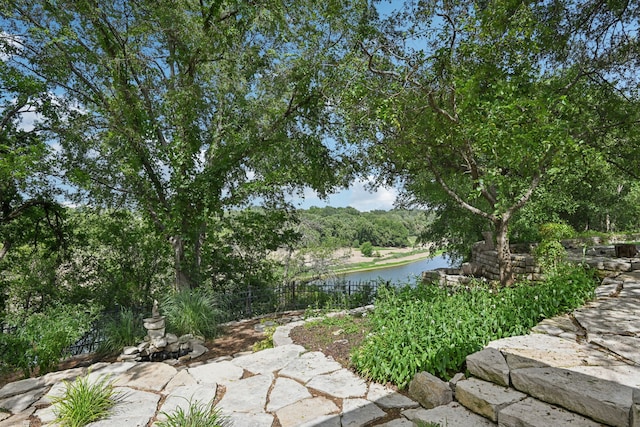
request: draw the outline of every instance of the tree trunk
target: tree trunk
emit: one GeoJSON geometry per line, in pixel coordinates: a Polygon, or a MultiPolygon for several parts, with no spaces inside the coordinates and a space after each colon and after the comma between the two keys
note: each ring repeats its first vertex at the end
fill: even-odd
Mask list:
{"type": "Polygon", "coordinates": [[[174,251],[175,287],[176,292],[191,289],[190,277],[184,269],[185,265],[184,239],[180,236],[173,236],[170,240],[174,251]]]}
{"type": "Polygon", "coordinates": [[[496,248],[498,260],[500,282],[502,287],[506,287],[512,285],[514,281],[514,277],[512,269],[511,256],[508,234],[508,220],[503,219],[496,221],[496,248]]]}
{"type": "Polygon", "coordinates": [[[3,247],[0,250],[0,261],[5,257],[9,250],[11,246],[11,242],[12,241],[8,240],[3,243],[3,247]]]}

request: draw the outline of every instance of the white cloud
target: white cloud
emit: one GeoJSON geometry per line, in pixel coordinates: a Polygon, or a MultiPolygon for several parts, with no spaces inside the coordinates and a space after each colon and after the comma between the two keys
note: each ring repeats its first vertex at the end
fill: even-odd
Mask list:
{"type": "Polygon", "coordinates": [[[319,198],[313,190],[308,188],[305,189],[302,197],[292,197],[292,202],[297,206],[303,209],[307,209],[312,206],[321,207],[327,206],[338,207],[345,207],[350,206],[360,211],[383,210],[387,210],[392,209],[398,193],[397,189],[381,187],[374,191],[370,191],[366,188],[372,181],[372,177],[367,180],[358,180],[351,185],[348,189],[342,190],[332,195],[326,200],[319,198]]]}
{"type": "Polygon", "coordinates": [[[19,127],[23,130],[28,132],[34,129],[35,121],[42,119],[42,116],[33,111],[26,111],[21,113],[21,119],[19,127]]]}
{"type": "Polygon", "coordinates": [[[393,208],[393,205],[397,197],[397,189],[393,188],[379,187],[373,192],[369,191],[366,187],[371,182],[371,178],[368,182],[358,181],[351,186],[348,191],[349,195],[349,205],[360,211],[381,210],[388,210],[393,208]]]}

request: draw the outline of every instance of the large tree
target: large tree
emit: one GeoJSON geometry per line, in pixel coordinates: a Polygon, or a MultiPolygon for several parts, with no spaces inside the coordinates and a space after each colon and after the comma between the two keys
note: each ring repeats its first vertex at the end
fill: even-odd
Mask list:
{"type": "Polygon", "coordinates": [[[327,130],[333,117],[324,92],[325,86],[339,84],[336,63],[349,47],[345,38],[357,22],[359,9],[363,2],[294,0],[280,2],[233,0],[127,1],[78,0],[60,1],[36,0],[2,1],[7,32],[19,45],[16,63],[52,85],[61,105],[68,106],[68,114],[49,125],[62,146],[69,178],[96,200],[133,207],[145,213],[154,223],[158,232],[170,242],[175,258],[176,286],[184,289],[201,283],[203,252],[212,218],[222,217],[225,211],[259,201],[268,208],[279,208],[285,201],[284,193],[307,185],[323,194],[342,182],[346,160],[326,143],[327,130]]]}
{"type": "Polygon", "coordinates": [[[590,77],[597,60],[587,70],[569,59],[569,41],[573,35],[564,5],[557,2],[504,1],[496,0],[487,2],[466,1],[446,2],[408,2],[404,9],[377,20],[375,26],[365,27],[360,45],[367,78],[351,85],[351,100],[357,100],[368,94],[366,103],[353,102],[349,114],[352,130],[364,140],[368,160],[383,181],[400,180],[404,200],[433,208],[444,220],[433,223],[446,228],[447,218],[461,211],[482,219],[486,227],[495,231],[501,283],[507,285],[513,281],[509,244],[509,227],[514,217],[531,199],[543,183],[570,171],[584,144],[583,123],[599,119],[592,109],[587,108],[592,87],[590,77]]]}
{"type": "Polygon", "coordinates": [[[51,184],[53,170],[51,162],[51,149],[44,141],[41,131],[33,124],[36,114],[51,110],[52,106],[44,84],[12,67],[6,62],[12,53],[11,45],[0,45],[0,145],[0,262],[4,258],[12,247],[27,242],[35,243],[46,240],[46,229],[53,230],[58,237],[55,242],[60,243],[62,239],[62,209],[55,199],[55,192],[51,184]]]}

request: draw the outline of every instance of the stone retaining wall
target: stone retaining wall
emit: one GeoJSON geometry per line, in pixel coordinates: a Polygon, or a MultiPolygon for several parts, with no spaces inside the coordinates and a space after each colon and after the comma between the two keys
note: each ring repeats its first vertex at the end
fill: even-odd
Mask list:
{"type": "MultiPolygon", "coordinates": [[[[640,257],[615,257],[615,244],[624,241],[620,239],[610,239],[611,244],[603,245],[599,238],[575,239],[561,241],[563,245],[567,250],[569,262],[583,263],[597,270],[602,278],[625,272],[640,270],[640,257]]],[[[424,272],[422,277],[424,282],[437,282],[442,285],[452,285],[465,284],[473,280],[481,279],[490,280],[499,280],[498,254],[491,240],[476,242],[472,247],[471,262],[463,264],[459,269],[445,268],[424,272]]],[[[535,282],[543,280],[544,275],[531,253],[535,245],[518,245],[511,245],[511,258],[513,271],[518,278],[535,282]]],[[[640,235],[625,236],[629,241],[640,240],[640,235]]]]}

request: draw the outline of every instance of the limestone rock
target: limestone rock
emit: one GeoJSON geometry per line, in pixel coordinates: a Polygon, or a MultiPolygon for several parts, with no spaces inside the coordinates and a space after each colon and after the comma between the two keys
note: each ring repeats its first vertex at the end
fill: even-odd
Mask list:
{"type": "Polygon", "coordinates": [[[450,403],[453,399],[453,394],[448,384],[427,372],[419,372],[414,376],[409,385],[409,394],[411,398],[419,402],[425,408],[429,409],[450,403]]]}
{"type": "Polygon", "coordinates": [[[466,361],[467,368],[471,374],[479,378],[504,386],[509,386],[509,367],[502,353],[497,349],[488,347],[480,351],[467,356],[466,361]]]}
{"type": "Polygon", "coordinates": [[[297,426],[309,422],[317,422],[318,418],[329,416],[337,419],[339,424],[339,408],[330,400],[324,397],[320,396],[315,398],[305,399],[276,411],[276,414],[282,426],[287,427],[297,426]]]}
{"type": "Polygon", "coordinates": [[[29,378],[17,381],[7,384],[0,389],[0,399],[24,393],[31,390],[43,387],[45,384],[45,379],[41,377],[36,378],[29,378]]]}
{"type": "Polygon", "coordinates": [[[367,392],[367,386],[364,380],[360,378],[352,372],[346,369],[341,369],[329,374],[319,375],[311,379],[307,384],[308,387],[338,398],[349,398],[364,397],[367,392]]]}
{"type": "Polygon", "coordinates": [[[532,398],[527,398],[505,408],[499,412],[498,419],[499,426],[504,427],[538,427],[561,426],[584,427],[597,427],[602,425],[594,421],[563,409],[540,401],[532,398]]]}
{"type": "Polygon", "coordinates": [[[435,423],[440,426],[463,427],[495,427],[495,424],[487,419],[468,410],[468,409],[456,402],[452,402],[447,405],[438,407],[431,409],[409,409],[402,412],[403,415],[416,424],[419,421],[430,423],[435,423]]]}
{"type": "Polygon", "coordinates": [[[389,388],[377,383],[371,383],[366,397],[370,401],[376,403],[379,407],[387,409],[396,408],[401,408],[403,409],[419,407],[419,404],[411,399],[389,388]]]}
{"type": "Polygon", "coordinates": [[[455,394],[457,383],[466,379],[465,375],[461,373],[456,373],[449,382],[449,385],[455,396],[455,394]]]}
{"type": "Polygon", "coordinates": [[[487,417],[496,423],[498,419],[498,414],[501,409],[526,398],[526,395],[512,389],[473,378],[459,382],[456,388],[456,397],[457,401],[475,413],[487,417]]]}
{"type": "Polygon", "coordinates": [[[282,377],[277,379],[269,395],[269,400],[267,406],[267,411],[272,413],[277,411],[282,408],[301,400],[311,398],[312,396],[306,388],[298,382],[291,379],[282,377]]]}
{"type": "Polygon", "coordinates": [[[529,368],[513,370],[511,376],[513,385],[516,389],[546,402],[560,406],[608,425],[624,427],[628,426],[632,402],[633,388],[577,372],[548,367],[542,368],[529,368]]]}
{"type": "Polygon", "coordinates": [[[199,344],[194,344],[191,353],[188,355],[192,358],[197,358],[209,350],[203,345],[199,344]]]}
{"type": "Polygon", "coordinates": [[[141,351],[135,346],[128,346],[123,348],[123,355],[132,355],[137,354],[141,351]]]}
{"type": "Polygon", "coordinates": [[[178,338],[175,334],[169,333],[168,332],[165,336],[166,339],[168,344],[172,344],[178,342],[178,338]]]}
{"type": "Polygon", "coordinates": [[[345,399],[343,402],[342,418],[341,427],[357,427],[367,425],[375,420],[382,418],[387,414],[371,401],[364,399],[345,399]]]}

